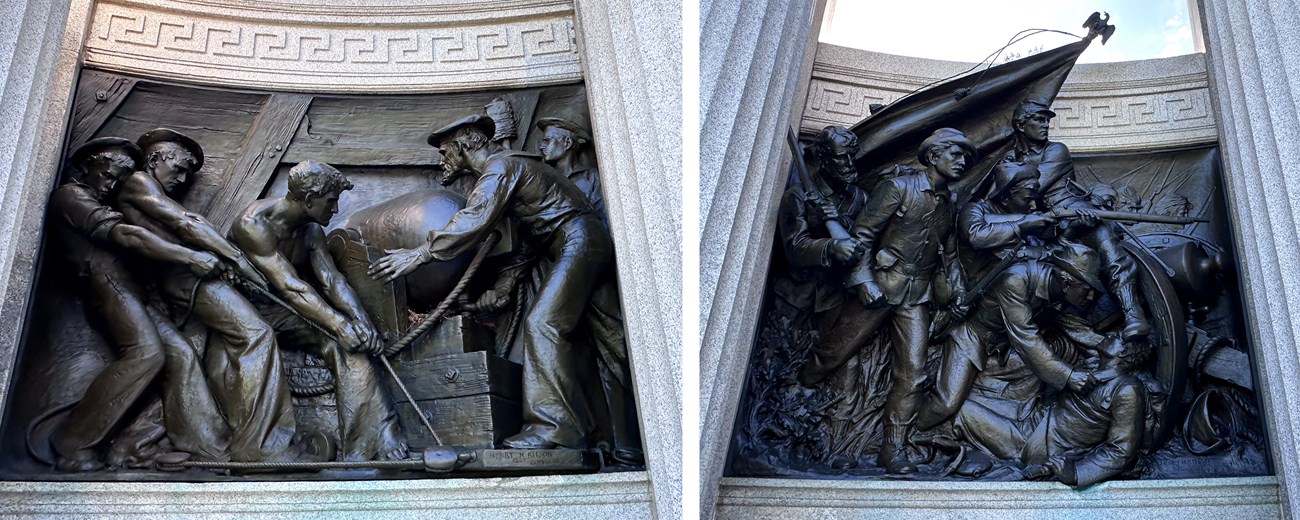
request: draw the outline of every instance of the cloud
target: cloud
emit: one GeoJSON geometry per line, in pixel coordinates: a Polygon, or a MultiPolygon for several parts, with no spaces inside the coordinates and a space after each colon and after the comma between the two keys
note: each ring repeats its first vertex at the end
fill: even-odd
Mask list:
{"type": "MultiPolygon", "coordinates": [[[[1071,0],[1053,4],[1053,9],[1041,9],[1041,0],[1000,0],[993,9],[987,3],[964,0],[908,0],[901,2],[880,2],[872,0],[836,0],[830,24],[824,25],[820,40],[832,44],[898,55],[975,63],[1007,43],[1007,39],[1023,29],[1041,27],[1083,34],[1080,23],[1092,10],[1107,11],[1120,31],[1106,46],[1094,45],[1081,57],[1080,62],[1110,62],[1173,56],[1195,52],[1186,0],[1143,1],[1121,0],[1071,0]]],[[[1003,52],[1024,55],[1037,48],[1049,49],[1074,40],[1069,37],[1047,33],[1034,36],[1003,52]]]]}
{"type": "Polygon", "coordinates": [[[1180,16],[1174,16],[1167,20],[1162,34],[1164,45],[1156,55],[1161,58],[1187,54],[1194,52],[1194,47],[1191,27],[1187,20],[1180,16]]]}

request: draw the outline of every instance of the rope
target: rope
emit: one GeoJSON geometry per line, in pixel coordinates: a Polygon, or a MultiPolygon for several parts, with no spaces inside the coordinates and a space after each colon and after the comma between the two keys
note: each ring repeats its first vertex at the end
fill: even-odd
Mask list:
{"type": "Polygon", "coordinates": [[[384,350],[383,356],[391,356],[405,348],[434,326],[451,307],[467,285],[486,257],[488,252],[494,247],[501,237],[499,232],[493,231],[485,239],[462,277],[457,284],[433,312],[429,314],[417,325],[408,331],[404,336],[384,350]]]}
{"type": "Polygon", "coordinates": [[[177,326],[177,329],[184,329],[191,317],[195,306],[197,297],[200,287],[204,280],[200,278],[195,283],[190,292],[186,309],[182,319],[177,326]]]}
{"type": "Polygon", "coordinates": [[[205,461],[187,461],[175,465],[184,468],[230,469],[235,470],[310,470],[333,469],[365,468],[370,469],[421,469],[425,467],[423,461],[419,459],[406,459],[402,460],[366,461],[347,462],[343,461],[315,462],[227,462],[205,461]]]}
{"type": "Polygon", "coordinates": [[[41,462],[51,466],[55,466],[55,461],[46,459],[42,454],[38,453],[32,441],[32,434],[36,426],[58,414],[63,412],[69,410],[81,402],[81,398],[73,401],[54,407],[46,411],[30,422],[25,431],[25,438],[28,452],[32,457],[41,462]]]}

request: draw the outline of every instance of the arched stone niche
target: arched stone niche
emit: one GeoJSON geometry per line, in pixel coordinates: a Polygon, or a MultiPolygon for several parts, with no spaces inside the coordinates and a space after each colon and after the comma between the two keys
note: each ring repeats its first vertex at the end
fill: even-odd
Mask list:
{"type": "MultiPolygon", "coordinates": [[[[1274,517],[1287,508],[1285,497],[1279,509],[1278,486],[1288,475],[1240,478],[1112,482],[1080,494],[1046,483],[928,483],[891,481],[853,482],[800,481],[789,479],[719,477],[732,439],[725,438],[736,420],[752,336],[762,318],[756,301],[763,294],[771,243],[753,239],[747,246],[702,247],[702,264],[716,263],[717,277],[702,276],[703,396],[702,462],[704,515],[730,519],[788,512],[850,518],[887,514],[910,519],[957,514],[973,517],[996,517],[1011,509],[1103,517],[1138,506],[1141,515],[1240,515],[1274,517]],[[737,305],[720,309],[718,302],[734,298],[737,305]]],[[[1275,448],[1290,443],[1289,407],[1276,400],[1291,393],[1291,380],[1268,375],[1270,359],[1278,355],[1290,358],[1288,343],[1259,343],[1272,327],[1258,317],[1276,305],[1250,296],[1249,280],[1259,283],[1275,275],[1271,269],[1255,270],[1249,263],[1276,254],[1273,249],[1255,250],[1242,238],[1262,231],[1245,213],[1247,194],[1234,186],[1257,174],[1236,164],[1227,149],[1233,145],[1221,109],[1230,90],[1219,86],[1214,71],[1217,55],[1213,44],[1210,53],[1134,62],[1077,65],[1056,99],[1052,138],[1066,143],[1078,154],[1102,154],[1220,144],[1225,156],[1224,188],[1243,277],[1243,299],[1252,310],[1247,321],[1258,381],[1276,381],[1260,390],[1274,468],[1281,468],[1290,457],[1275,448]]],[[[852,125],[867,116],[870,103],[887,103],[906,93],[969,68],[971,64],[895,56],[814,43],[793,62],[771,62],[754,55],[753,69],[767,68],[768,74],[810,70],[795,91],[770,86],[769,95],[795,95],[796,110],[771,105],[740,105],[731,117],[781,121],[785,117],[806,136],[829,124],[852,125]]],[[[710,169],[702,171],[705,195],[705,228],[735,229],[746,214],[758,213],[747,232],[759,237],[772,236],[777,199],[784,188],[788,152],[781,124],[775,125],[773,134],[762,133],[756,146],[752,140],[717,145],[731,153],[753,146],[782,159],[745,175],[742,165],[724,165],[716,179],[710,169]]],[[[716,41],[717,48],[706,52],[748,57],[751,51],[716,41]]],[[[736,26],[735,31],[758,20],[717,18],[718,27],[736,26]]],[[[1227,14],[1211,19],[1209,32],[1229,30],[1227,14]]],[[[732,91],[728,85],[704,83],[702,93],[732,91]]],[[[1232,23],[1241,23],[1249,15],[1233,11],[1232,23]]],[[[1250,11],[1249,16],[1267,19],[1267,14],[1250,11]]]]}
{"type": "MultiPolygon", "coordinates": [[[[42,217],[49,191],[56,184],[66,139],[85,138],[96,130],[69,127],[75,85],[99,73],[138,82],[212,87],[287,99],[300,93],[390,96],[484,91],[520,91],[585,83],[613,237],[616,243],[633,370],[647,454],[647,471],[610,474],[412,481],[165,484],[110,482],[0,483],[6,514],[38,514],[67,517],[88,514],[288,514],[325,509],[342,512],[380,511],[490,518],[506,515],[593,515],[601,517],[680,516],[679,331],[674,325],[680,308],[679,213],[658,211],[645,219],[645,208],[678,207],[680,112],[680,32],[679,7],[671,3],[528,0],[504,2],[352,2],[166,1],[57,1],[6,3],[20,29],[7,77],[24,102],[18,114],[7,114],[5,140],[13,142],[14,169],[6,170],[3,288],[9,298],[0,310],[6,333],[0,349],[0,398],[11,396],[13,369],[37,274],[42,217]],[[615,38],[615,34],[643,33],[642,38],[615,38]],[[162,502],[141,499],[166,494],[162,502]]],[[[114,79],[93,95],[110,104],[121,82],[114,79]]]]}

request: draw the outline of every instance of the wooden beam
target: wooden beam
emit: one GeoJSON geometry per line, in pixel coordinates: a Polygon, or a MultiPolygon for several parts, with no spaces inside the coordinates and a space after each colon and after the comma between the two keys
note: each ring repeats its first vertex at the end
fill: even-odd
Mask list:
{"type": "Polygon", "coordinates": [[[65,155],[89,141],[113,115],[132,91],[137,82],[135,79],[93,70],[82,70],[76,93],[65,155]]]}
{"type": "Polygon", "coordinates": [[[295,134],[314,96],[297,94],[272,94],[255,120],[248,135],[241,145],[235,159],[222,174],[221,184],[225,188],[213,198],[202,212],[219,230],[226,231],[238,214],[261,195],[285,156],[295,134]]]}
{"type": "Polygon", "coordinates": [[[434,166],[440,164],[438,150],[426,144],[417,148],[366,148],[355,146],[340,146],[297,140],[284,156],[284,163],[296,163],[308,159],[322,162],[335,166],[349,165],[354,166],[434,166]]]}

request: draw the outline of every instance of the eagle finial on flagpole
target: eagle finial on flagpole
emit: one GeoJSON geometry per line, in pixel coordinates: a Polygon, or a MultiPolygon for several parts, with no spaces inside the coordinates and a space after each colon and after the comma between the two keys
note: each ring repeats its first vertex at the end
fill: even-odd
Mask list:
{"type": "Polygon", "coordinates": [[[1083,27],[1089,29],[1089,35],[1084,39],[1091,40],[1100,35],[1102,44],[1105,45],[1109,38],[1115,32],[1115,26],[1108,24],[1110,16],[1108,13],[1104,13],[1094,12],[1082,26],[1083,27]]]}

